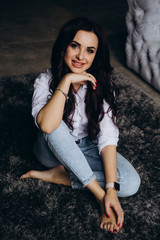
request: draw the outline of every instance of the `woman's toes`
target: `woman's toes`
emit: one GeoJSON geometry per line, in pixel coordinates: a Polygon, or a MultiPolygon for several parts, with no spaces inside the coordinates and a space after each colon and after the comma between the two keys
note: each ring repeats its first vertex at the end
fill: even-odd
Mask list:
{"type": "Polygon", "coordinates": [[[108,223],[107,226],[107,230],[110,231],[110,225],[112,224],[108,223]]]}
{"type": "Polygon", "coordinates": [[[102,223],[100,226],[100,228],[105,230],[108,231],[109,231],[110,227],[110,223],[102,223]]]}
{"type": "Polygon", "coordinates": [[[110,232],[113,232],[114,228],[113,224],[110,224],[110,232]]]}
{"type": "Polygon", "coordinates": [[[104,230],[108,231],[108,224],[106,222],[103,226],[104,230]]]}
{"type": "Polygon", "coordinates": [[[24,174],[19,178],[21,179],[28,178],[30,176],[28,175],[30,174],[26,173],[24,174]]]}
{"type": "Polygon", "coordinates": [[[103,223],[101,223],[100,227],[101,229],[105,229],[104,226],[106,225],[103,223]]]}
{"type": "Polygon", "coordinates": [[[29,178],[34,178],[34,171],[30,171],[26,173],[21,176],[20,179],[29,178]]]}
{"type": "Polygon", "coordinates": [[[120,229],[120,228],[116,226],[113,231],[113,233],[118,233],[120,229]]]}

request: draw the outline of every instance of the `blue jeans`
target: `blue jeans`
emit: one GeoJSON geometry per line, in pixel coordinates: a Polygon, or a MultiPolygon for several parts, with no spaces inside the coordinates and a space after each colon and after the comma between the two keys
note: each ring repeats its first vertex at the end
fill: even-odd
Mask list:
{"type": "MultiPolygon", "coordinates": [[[[72,188],[77,189],[84,189],[86,185],[92,181],[96,178],[103,190],[105,186],[105,179],[103,163],[101,156],[98,151],[97,140],[91,141],[86,137],[81,139],[76,143],[70,133],[68,128],[64,122],[62,121],[60,125],[56,130],[49,134],[42,133],[39,129],[33,151],[36,157],[41,164],[48,168],[52,168],[61,164],[70,171],[70,179],[72,188]]],[[[132,165],[121,155],[117,152],[117,181],[120,185],[120,190],[118,193],[118,197],[125,197],[130,196],[134,194],[138,191],[140,184],[140,178],[138,174],[132,165]]]]}

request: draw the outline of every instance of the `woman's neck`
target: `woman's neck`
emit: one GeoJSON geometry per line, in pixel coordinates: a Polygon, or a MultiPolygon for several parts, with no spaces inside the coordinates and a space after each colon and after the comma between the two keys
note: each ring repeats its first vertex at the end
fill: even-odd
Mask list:
{"type": "Polygon", "coordinates": [[[81,84],[75,83],[71,85],[73,86],[73,92],[76,93],[77,93],[81,86],[81,84]]]}

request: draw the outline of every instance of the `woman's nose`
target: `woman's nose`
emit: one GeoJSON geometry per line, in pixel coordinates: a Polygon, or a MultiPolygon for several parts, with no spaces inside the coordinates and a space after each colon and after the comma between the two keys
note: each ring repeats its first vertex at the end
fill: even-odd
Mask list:
{"type": "Polygon", "coordinates": [[[84,58],[84,52],[81,50],[80,49],[77,55],[77,59],[79,60],[83,60],[84,58]]]}

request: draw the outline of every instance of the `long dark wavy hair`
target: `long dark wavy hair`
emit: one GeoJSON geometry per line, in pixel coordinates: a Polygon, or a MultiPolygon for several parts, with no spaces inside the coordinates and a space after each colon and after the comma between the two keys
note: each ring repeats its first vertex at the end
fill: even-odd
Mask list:
{"type": "MultiPolygon", "coordinates": [[[[87,72],[92,74],[97,80],[97,86],[96,90],[93,90],[91,83],[88,83],[86,96],[85,97],[85,102],[86,106],[85,110],[88,121],[88,128],[87,126],[88,135],[91,140],[95,139],[100,130],[99,123],[103,118],[105,113],[103,107],[103,101],[105,100],[109,104],[109,108],[107,113],[111,111],[112,115],[111,117],[114,124],[116,124],[115,120],[117,107],[116,108],[117,102],[118,89],[114,83],[111,78],[111,69],[109,52],[106,34],[102,27],[98,24],[86,18],[77,18],[71,20],[64,25],[61,30],[56,41],[53,46],[51,60],[51,64],[52,78],[50,84],[50,88],[54,93],[54,91],[63,77],[68,71],[64,59],[65,53],[67,48],[72,41],[78,31],[82,30],[95,33],[98,38],[98,48],[93,62],[91,66],[87,71],[87,72]]],[[[71,85],[68,95],[69,99],[66,103],[63,118],[69,128],[73,130],[73,122],[72,118],[74,113],[75,107],[75,100],[71,85]]]]}

